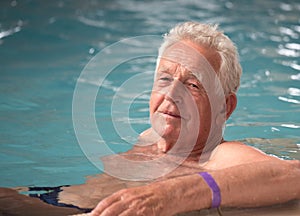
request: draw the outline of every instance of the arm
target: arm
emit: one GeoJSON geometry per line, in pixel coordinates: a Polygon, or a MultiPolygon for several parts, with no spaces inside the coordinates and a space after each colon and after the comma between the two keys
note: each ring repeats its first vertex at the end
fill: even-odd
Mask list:
{"type": "MultiPolygon", "coordinates": [[[[280,161],[265,161],[263,162],[251,163],[210,172],[220,187],[222,199],[221,206],[228,207],[254,207],[267,205],[286,202],[295,199],[300,199],[300,165],[299,161],[292,162],[280,161]]],[[[182,212],[210,208],[212,195],[210,189],[202,178],[197,174],[194,174],[154,183],[145,186],[122,190],[116,193],[100,202],[91,215],[117,215],[122,212],[125,215],[164,215],[171,215],[182,212]]]]}
{"type": "MultiPolygon", "coordinates": [[[[226,207],[255,207],[283,203],[295,199],[300,199],[300,164],[298,160],[292,163],[284,161],[263,161],[265,162],[260,162],[241,165],[216,171],[211,171],[210,173],[218,184],[220,188],[222,199],[221,206],[226,207]]],[[[205,187],[202,182],[197,184],[197,175],[193,175],[193,180],[190,176],[190,185],[198,185],[193,189],[197,190],[198,186],[205,187]]],[[[197,199],[209,199],[209,207],[211,204],[211,191],[210,195],[203,197],[203,193],[198,195],[197,199]]],[[[191,210],[195,210],[199,204],[191,199],[190,204],[191,210]]]]}

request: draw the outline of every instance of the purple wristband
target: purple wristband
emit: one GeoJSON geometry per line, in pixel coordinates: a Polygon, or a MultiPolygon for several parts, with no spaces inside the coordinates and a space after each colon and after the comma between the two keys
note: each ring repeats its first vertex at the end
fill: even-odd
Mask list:
{"type": "Polygon", "coordinates": [[[212,192],[212,203],[211,208],[216,208],[220,207],[221,203],[221,195],[219,186],[217,184],[214,179],[209,173],[205,172],[200,172],[199,174],[205,181],[210,188],[212,192]]]}

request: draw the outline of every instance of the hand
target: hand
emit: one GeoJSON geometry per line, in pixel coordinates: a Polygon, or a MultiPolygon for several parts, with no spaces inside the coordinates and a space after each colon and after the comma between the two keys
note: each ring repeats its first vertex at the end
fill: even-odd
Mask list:
{"type": "Polygon", "coordinates": [[[96,207],[90,214],[92,216],[114,216],[119,215],[123,216],[142,215],[154,215],[156,216],[161,215],[165,216],[172,215],[172,209],[170,206],[171,199],[169,199],[170,196],[166,193],[162,192],[164,188],[160,187],[156,184],[151,184],[145,186],[126,189],[121,190],[108,197],[100,202],[96,207]]]}
{"type": "Polygon", "coordinates": [[[286,160],[286,162],[290,164],[299,169],[300,169],[300,160],[286,160]]]}

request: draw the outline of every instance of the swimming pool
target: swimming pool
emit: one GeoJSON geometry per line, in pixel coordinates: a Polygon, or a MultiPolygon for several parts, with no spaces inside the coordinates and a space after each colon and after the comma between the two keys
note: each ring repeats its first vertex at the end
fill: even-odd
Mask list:
{"type": "MultiPolygon", "coordinates": [[[[226,127],[225,138],[243,140],[270,154],[289,159],[300,159],[300,45],[299,41],[300,33],[300,3],[296,1],[281,1],[271,0],[250,2],[245,0],[235,1],[216,0],[210,1],[117,1],[39,1],[35,0],[21,1],[12,0],[0,2],[0,54],[1,58],[0,87],[0,133],[1,187],[34,186],[53,186],[84,183],[86,177],[100,172],[86,158],[77,141],[74,131],[72,119],[72,100],[76,82],[85,66],[93,56],[109,45],[124,38],[143,35],[161,35],[177,22],[189,20],[218,23],[238,46],[244,71],[241,84],[238,107],[226,127]]],[[[118,88],[124,80],[143,71],[150,71],[145,83],[145,89],[151,89],[151,73],[154,69],[154,59],[143,60],[115,69],[124,73],[114,73],[109,77],[102,95],[98,95],[96,103],[96,118],[103,126],[99,128],[114,151],[122,151],[129,147],[115,132],[110,117],[110,103],[118,88]]],[[[133,128],[139,133],[149,126],[147,101],[149,94],[145,93],[132,104],[129,115],[133,128]]]]}

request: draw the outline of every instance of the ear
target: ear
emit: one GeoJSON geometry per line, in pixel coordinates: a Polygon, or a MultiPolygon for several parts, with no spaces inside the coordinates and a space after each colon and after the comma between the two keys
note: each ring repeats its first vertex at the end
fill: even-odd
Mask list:
{"type": "Polygon", "coordinates": [[[235,93],[230,93],[226,98],[226,121],[229,118],[235,109],[237,105],[237,98],[235,93]]]}

